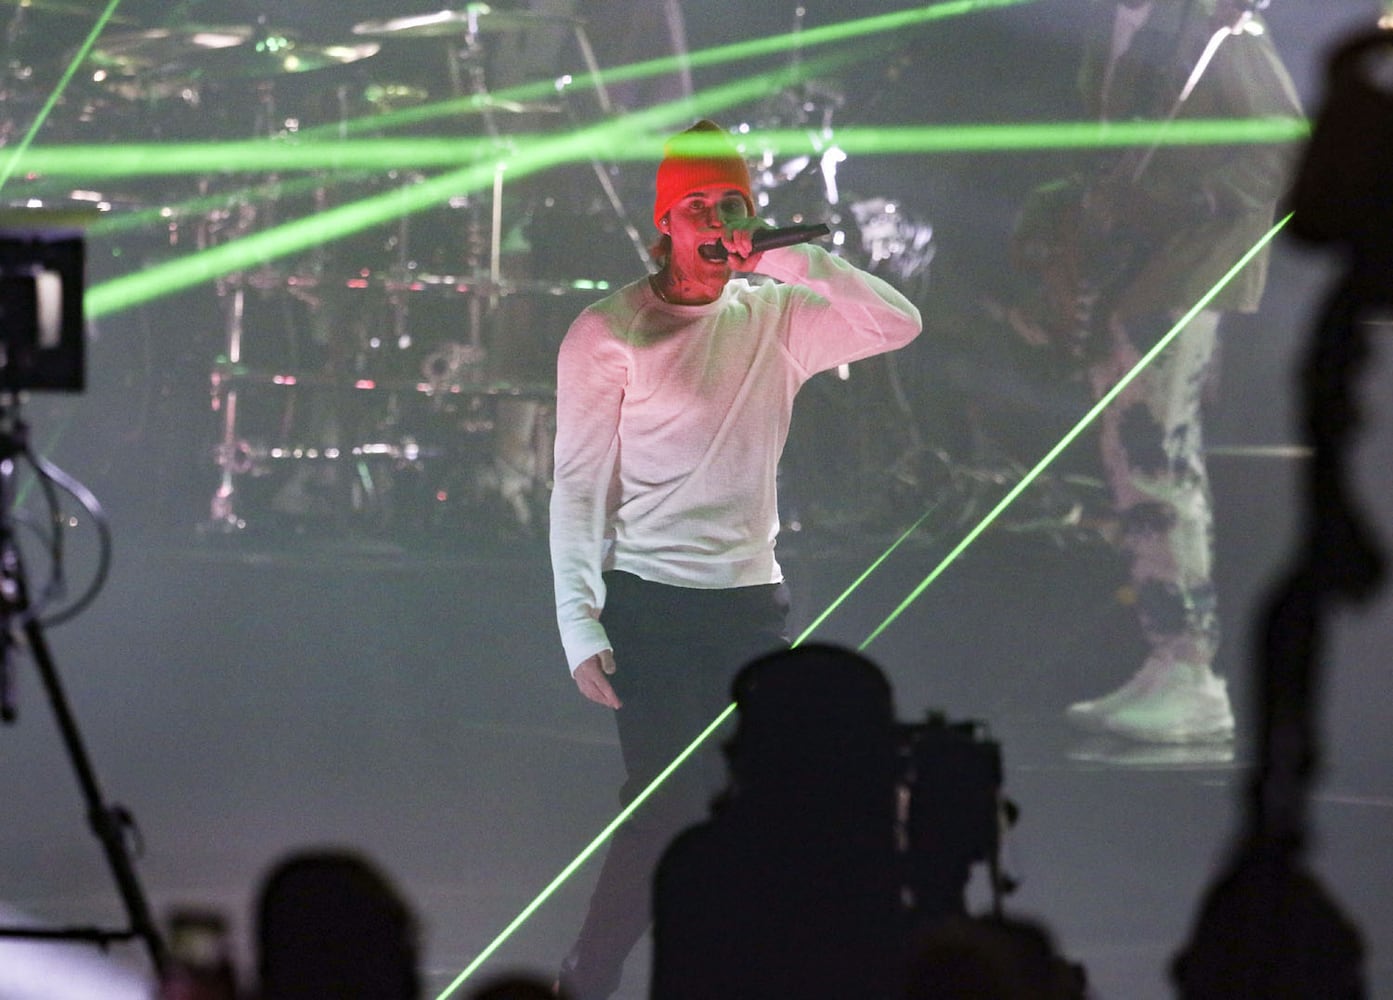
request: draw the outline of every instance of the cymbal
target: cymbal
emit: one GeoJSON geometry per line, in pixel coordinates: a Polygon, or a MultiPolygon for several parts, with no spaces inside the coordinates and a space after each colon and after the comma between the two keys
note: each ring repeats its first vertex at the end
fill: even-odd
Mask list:
{"type": "Polygon", "coordinates": [[[165,28],[114,35],[104,40],[90,53],[90,62],[98,68],[97,82],[111,82],[129,89],[132,80],[160,79],[166,88],[173,79],[193,83],[204,79],[235,78],[266,78],[347,64],[372,56],[381,48],[378,43],[362,42],[346,45],[301,43],[293,34],[245,26],[193,26],[165,28]]]}
{"type": "Polygon", "coordinates": [[[380,48],[379,43],[359,43],[346,45],[301,43],[283,36],[276,36],[264,42],[258,41],[255,46],[232,51],[214,61],[232,76],[256,78],[268,78],[284,74],[308,72],[353,63],[376,54],[380,48]]]}
{"type": "Polygon", "coordinates": [[[405,83],[371,83],[363,89],[360,99],[380,112],[388,112],[404,108],[417,106],[426,102],[429,98],[429,93],[425,88],[405,83]]]}
{"type": "MultiPolygon", "coordinates": [[[[44,13],[52,13],[92,17],[94,13],[93,5],[72,0],[0,0],[0,4],[23,7],[44,13]]],[[[110,19],[110,23],[131,23],[131,19],[120,15],[113,15],[110,19]]]]}
{"type": "Polygon", "coordinates": [[[97,221],[111,207],[98,202],[78,199],[69,200],[32,198],[0,205],[0,230],[17,231],[40,231],[56,229],[80,229],[97,221]]]}
{"type": "Polygon", "coordinates": [[[445,37],[464,34],[497,33],[516,31],[556,24],[573,25],[582,23],[581,19],[557,14],[542,14],[526,11],[494,10],[488,3],[469,3],[464,9],[441,11],[431,14],[362,22],[351,28],[354,35],[418,38],[445,37]]]}
{"type": "Polygon", "coordinates": [[[190,69],[193,60],[206,57],[212,53],[246,44],[255,34],[255,28],[244,26],[218,26],[190,25],[178,28],[162,28],[104,36],[88,55],[89,62],[98,69],[112,74],[139,75],[190,69]]]}
{"type": "MultiPolygon", "coordinates": [[[[380,113],[384,113],[418,106],[429,100],[430,95],[427,89],[410,84],[389,82],[381,83],[374,82],[367,85],[355,94],[356,99],[380,113]]],[[[494,112],[509,113],[556,114],[564,110],[564,106],[556,102],[521,102],[486,94],[478,96],[478,106],[494,112]]]]}
{"type": "Polygon", "coordinates": [[[478,295],[503,296],[518,295],[559,296],[576,295],[598,298],[612,289],[610,283],[601,279],[577,279],[569,281],[552,281],[541,279],[525,279],[495,278],[484,272],[449,274],[366,270],[344,275],[308,274],[292,274],[282,280],[291,288],[342,287],[357,289],[377,289],[398,293],[433,293],[447,295],[478,295]]]}

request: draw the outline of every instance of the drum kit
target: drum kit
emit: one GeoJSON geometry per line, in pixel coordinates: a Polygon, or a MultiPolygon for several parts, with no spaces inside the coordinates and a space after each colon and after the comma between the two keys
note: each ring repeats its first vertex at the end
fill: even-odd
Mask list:
{"type": "MultiPolygon", "coordinates": [[[[209,345],[212,478],[205,536],[240,537],[266,530],[397,537],[406,533],[527,536],[543,530],[549,490],[556,348],[570,318],[611,287],[606,279],[535,273],[527,233],[539,197],[522,183],[518,194],[497,184],[490,191],[469,190],[295,254],[217,277],[211,284],[209,345]]],[[[157,142],[262,139],[298,142],[309,135],[385,137],[394,113],[478,97],[479,115],[419,116],[409,128],[503,144],[517,131],[567,123],[560,105],[508,100],[488,90],[532,35],[583,40],[575,46],[585,59],[591,51],[578,18],[470,3],[457,9],[346,24],[339,38],[324,42],[259,15],[245,23],[183,23],[146,28],[116,19],[95,41],[47,128],[47,143],[157,142]]],[[[316,169],[306,174],[253,176],[213,170],[193,178],[161,178],[153,198],[67,190],[61,178],[25,177],[5,194],[30,205],[97,201],[106,212],[158,204],[152,257],[212,249],[427,179],[406,168],[350,173],[316,169]]],[[[90,26],[91,6],[66,0],[25,0],[14,7],[14,24],[45,33],[56,18],[90,26]]],[[[25,69],[12,32],[7,96],[20,96],[57,75],[25,69]]],[[[11,103],[9,142],[31,121],[11,103]]],[[[533,75],[556,72],[554,60],[533,75]]]]}

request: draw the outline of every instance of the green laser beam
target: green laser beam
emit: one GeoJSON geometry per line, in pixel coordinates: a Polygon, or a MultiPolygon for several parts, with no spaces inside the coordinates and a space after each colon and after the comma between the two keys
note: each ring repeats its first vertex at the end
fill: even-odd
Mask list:
{"type": "MultiPolygon", "coordinates": [[[[442,203],[453,197],[490,186],[501,169],[511,178],[531,174],[563,162],[600,142],[622,147],[640,140],[646,131],[693,113],[692,99],[683,99],[631,114],[616,122],[602,123],[516,151],[512,158],[473,165],[256,233],[182,258],[109,280],[87,290],[83,307],[90,318],[98,318],[252,266],[261,266],[285,256],[442,203]]],[[[713,109],[737,104],[794,80],[826,71],[828,67],[870,57],[865,52],[839,54],[721,85],[701,95],[702,102],[713,109]]]]}
{"type": "MultiPolygon", "coordinates": [[[[1164,146],[1226,145],[1283,143],[1310,138],[1310,121],[1297,117],[1264,118],[1191,120],[1186,122],[1138,121],[1119,123],[1071,122],[842,128],[826,134],[800,130],[759,130],[738,132],[735,137],[743,153],[790,155],[820,153],[831,143],[850,155],[913,155],[1164,146]]],[[[193,143],[155,143],[55,146],[33,151],[23,161],[27,172],[50,177],[78,176],[94,180],[189,174],[262,173],[284,171],[380,171],[455,167],[501,156],[493,139],[397,138],[302,144],[290,142],[267,144],[257,140],[193,143]]],[[[662,156],[663,137],[654,135],[616,149],[595,135],[589,143],[575,145],[569,158],[573,163],[596,158],[614,161],[656,160],[662,156]]],[[[513,137],[507,158],[553,140],[545,135],[523,134],[513,137]]],[[[691,154],[701,155],[709,144],[704,136],[693,136],[691,154]]]]}
{"type": "MultiPolygon", "coordinates": [[[[667,57],[638,63],[601,73],[600,78],[621,82],[675,71],[684,61],[696,70],[742,60],[775,55],[909,29],[941,20],[989,10],[1022,5],[1037,0],[952,0],[948,2],[922,5],[905,10],[876,15],[713,47],[682,57],[667,57]]],[[[595,83],[594,76],[575,77],[575,84],[589,86],[595,83]]]]}
{"type": "Polygon", "coordinates": [[[1251,262],[1271,241],[1292,217],[1289,213],[1266,234],[1186,313],[1173,326],[1085,415],[964,537],[870,634],[857,648],[862,652],[901,616],[922,594],[1043,472],[1103,411],[1189,324],[1201,310],[1251,262]]]}
{"type": "MultiPolygon", "coordinates": [[[[930,154],[990,150],[1002,151],[1132,145],[1197,143],[1280,142],[1309,137],[1309,123],[1303,119],[1270,119],[1191,120],[1164,137],[1162,122],[1130,122],[1104,130],[1096,123],[1056,123],[872,129],[846,128],[829,137],[809,135],[806,131],[756,131],[736,135],[743,151],[789,155],[821,152],[829,142],[854,155],[930,154]]],[[[109,211],[85,228],[94,239],[171,224],[244,203],[275,200],[356,183],[370,183],[378,175],[367,171],[273,180],[132,211],[109,211]]],[[[114,177],[125,176],[128,156],[142,175],[173,171],[160,159],[167,149],[182,157],[181,147],[143,145],[126,147],[45,147],[33,165],[55,178],[70,173],[91,176],[93,162],[114,177]]],[[[371,144],[384,158],[377,166],[391,170],[429,162],[411,141],[387,140],[371,144]]],[[[264,146],[257,146],[255,163],[263,169],[313,168],[336,163],[337,151],[325,153],[319,161],[312,150],[295,150],[293,155],[267,161],[264,146]]],[[[209,159],[208,168],[221,167],[245,154],[252,143],[244,141],[193,146],[209,159]]],[[[431,140],[423,148],[442,163],[464,159],[460,142],[431,140]]],[[[656,158],[661,154],[661,139],[624,144],[625,159],[656,158]]],[[[372,154],[354,153],[359,162],[372,163],[372,154]]],[[[521,146],[544,139],[535,136],[523,139],[521,146]]],[[[611,149],[604,153],[616,160],[611,149]]]]}
{"type": "MultiPolygon", "coordinates": [[[[176,290],[350,234],[355,231],[432,207],[444,199],[491,184],[498,161],[486,161],[434,180],[379,195],[225,244],[126,278],[118,278],[90,289],[87,304],[95,317],[157,297],[161,289],[176,290]]],[[[1166,123],[1130,123],[1103,133],[1094,126],[977,126],[966,129],[849,130],[835,137],[839,148],[878,153],[953,149],[978,148],[1039,148],[1043,142],[1065,147],[1092,140],[1123,144],[1150,143],[1166,123]]],[[[644,133],[640,124],[626,120],[520,146],[506,168],[513,177],[593,156],[602,149],[627,159],[660,157],[662,138],[644,133]],[[622,129],[628,134],[622,143],[613,129],[622,129]]],[[[1298,119],[1202,121],[1165,129],[1164,141],[1176,143],[1286,141],[1304,133],[1305,122],[1298,119]]],[[[814,150],[814,140],[802,133],[775,133],[785,151],[814,150]]],[[[166,220],[170,213],[160,208],[144,218],[166,220]]],[[[400,166],[403,157],[388,150],[391,166],[400,166]]],[[[428,148],[441,150],[441,144],[433,141],[428,148]]],[[[752,137],[740,137],[747,145],[752,137]]]]}
{"type": "Polygon", "coordinates": [[[92,47],[113,15],[121,0],[110,0],[108,5],[69,64],[58,83],[41,108],[36,118],[0,171],[0,188],[4,187],[33,141],[38,132],[50,115],[74,74],[85,60],[92,47]]]}
{"type": "Polygon", "coordinates": [[[827,137],[815,137],[798,130],[771,130],[754,133],[753,140],[758,149],[787,154],[819,151],[830,142],[848,154],[864,155],[943,154],[990,152],[1029,152],[1053,150],[1165,146],[1232,145],[1283,143],[1309,138],[1311,125],[1305,117],[1273,117],[1195,119],[1168,123],[1163,121],[1010,123],[958,125],[927,125],[875,128],[851,127],[833,130],[827,137]]]}
{"type": "Polygon", "coordinates": [[[603,70],[599,73],[570,74],[559,80],[534,81],[499,90],[487,96],[471,95],[305,130],[301,135],[334,136],[413,125],[459,114],[475,114],[507,102],[523,103],[557,97],[558,91],[591,88],[611,82],[627,82],[675,72],[685,65],[697,70],[753,58],[794,52],[841,42],[847,42],[877,34],[894,33],[957,16],[1032,3],[1038,0],[954,0],[942,3],[922,5],[903,11],[871,16],[828,25],[712,47],[682,56],[666,56],[603,70]]]}
{"type": "MultiPolygon", "coordinates": [[[[82,45],[73,58],[31,125],[15,148],[14,152],[0,168],[0,190],[8,182],[18,164],[57,104],[68,85],[120,4],[121,0],[111,0],[99,17],[82,45]]],[[[61,438],[73,416],[70,412],[50,437],[50,447],[54,446],[61,438]]],[[[22,504],[35,482],[31,479],[20,490],[16,502],[22,504]]]]}
{"type": "Polygon", "coordinates": [[[819,615],[815,618],[793,642],[791,646],[796,647],[802,644],[832,614],[906,541],[916,532],[919,528],[938,508],[940,503],[931,506],[879,556],[819,615]]]}
{"type": "Polygon", "coordinates": [[[54,146],[31,151],[22,163],[27,172],[39,175],[113,179],[159,176],[222,174],[262,174],[280,171],[373,171],[452,167],[499,155],[498,144],[487,138],[396,138],[301,144],[289,141],[267,143],[259,140],[54,146]]]}
{"type": "Polygon", "coordinates": [[[681,765],[685,763],[710,736],[725,723],[736,707],[733,702],[684,750],[559,873],[479,955],[438,995],[437,1000],[445,1000],[456,990],[505,943],[507,939],[549,899],[567,879],[595,854],[614,833],[681,765]]]}
{"type": "Polygon", "coordinates": [[[287,255],[408,214],[488,182],[492,169],[469,168],[388,192],[254,234],[171,261],[102,282],[86,290],[83,306],[88,318],[96,319],[253,266],[262,266],[287,255]]]}
{"type": "MultiPolygon", "coordinates": [[[[219,211],[246,205],[265,203],[316,192],[325,186],[325,178],[306,176],[286,180],[278,179],[221,192],[199,195],[185,200],[128,211],[108,211],[83,228],[88,237],[103,238],[154,227],[175,225],[219,211]]],[[[361,175],[335,179],[340,184],[366,180],[361,175]]]]}

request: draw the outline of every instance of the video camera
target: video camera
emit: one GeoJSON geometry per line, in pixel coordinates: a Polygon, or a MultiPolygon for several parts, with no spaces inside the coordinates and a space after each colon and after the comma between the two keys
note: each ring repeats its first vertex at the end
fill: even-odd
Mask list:
{"type": "Polygon", "coordinates": [[[897,824],[905,871],[905,887],[912,896],[911,904],[919,920],[965,913],[965,890],[974,863],[986,863],[991,867],[993,893],[1009,889],[998,873],[1002,831],[1015,820],[1015,806],[1002,796],[1003,768],[1000,744],[985,737],[983,725],[975,721],[949,722],[943,715],[932,711],[923,723],[902,723],[897,726],[901,764],[897,824]]]}
{"type": "Polygon", "coordinates": [[[84,313],[84,248],[80,234],[74,231],[33,231],[0,228],[0,392],[35,390],[82,391],[85,386],[84,313]]]}

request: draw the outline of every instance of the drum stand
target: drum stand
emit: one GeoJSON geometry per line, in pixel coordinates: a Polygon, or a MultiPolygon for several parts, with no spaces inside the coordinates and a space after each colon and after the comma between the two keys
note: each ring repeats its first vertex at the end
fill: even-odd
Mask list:
{"type": "MultiPolygon", "coordinates": [[[[470,94],[477,98],[484,131],[499,152],[490,199],[481,195],[464,198],[467,214],[461,234],[463,275],[457,289],[465,293],[463,343],[450,345],[439,379],[431,371],[379,381],[364,390],[380,393],[391,414],[411,407],[406,398],[423,392],[440,393],[440,402],[469,396],[486,408],[493,424],[494,448],[488,467],[471,470],[486,489],[500,493],[521,528],[529,531],[539,511],[531,509],[550,484],[549,404],[538,388],[481,379],[488,369],[489,333],[500,321],[500,300],[524,288],[504,274],[504,190],[511,142],[499,113],[513,108],[492,103],[485,74],[487,15],[471,7],[459,30],[443,33],[448,86],[455,99],[470,94]],[[466,371],[462,381],[453,373],[456,366],[466,371]]],[[[397,447],[389,441],[359,448],[346,439],[341,447],[266,447],[248,438],[248,401],[257,402],[260,391],[275,392],[298,385],[306,391],[358,388],[359,379],[339,373],[259,372],[247,368],[256,356],[255,330],[248,328],[249,289],[256,292],[264,276],[247,272],[220,280],[217,291],[223,306],[223,354],[211,371],[211,405],[217,420],[217,442],[213,451],[218,478],[211,499],[209,519],[199,526],[200,534],[231,537],[249,527],[243,486],[248,478],[266,474],[275,461],[358,462],[370,446],[374,455],[393,455],[397,447]]],[[[385,281],[392,350],[405,351],[413,341],[412,294],[417,275],[409,243],[412,224],[402,216],[396,243],[396,262],[385,281]]],[[[632,223],[604,164],[592,159],[595,176],[642,263],[651,268],[643,238],[632,223]]],[[[581,23],[575,20],[573,30],[603,111],[614,113],[598,65],[581,23]]],[[[388,478],[377,484],[373,472],[360,465],[354,480],[353,510],[370,505],[392,485],[388,478]]],[[[278,119],[273,83],[261,84],[254,134],[273,134],[278,119]]],[[[244,213],[231,227],[232,238],[273,220],[274,206],[264,218],[260,211],[244,213]]],[[[401,444],[401,459],[415,464],[414,444],[401,444]]],[[[375,28],[384,34],[415,29],[388,23],[375,28]]]]}
{"type": "Polygon", "coordinates": [[[225,366],[215,367],[212,376],[212,397],[214,410],[220,412],[222,435],[216,450],[216,463],[220,471],[219,481],[212,500],[209,530],[231,532],[245,527],[246,523],[238,513],[236,501],[236,477],[251,471],[251,458],[238,434],[238,405],[237,370],[241,364],[242,342],[246,287],[239,282],[224,292],[227,351],[225,366]]]}
{"type": "MultiPolygon", "coordinates": [[[[219,470],[219,480],[211,502],[210,517],[199,529],[214,534],[231,534],[246,528],[246,522],[238,512],[237,478],[252,472],[254,461],[249,444],[239,436],[239,378],[243,361],[243,344],[248,285],[253,279],[245,272],[217,281],[217,292],[224,305],[225,356],[211,373],[211,399],[213,411],[219,415],[221,435],[215,450],[215,463],[219,470]]],[[[258,99],[253,134],[271,136],[275,128],[276,110],[273,84],[263,80],[258,87],[258,99]]],[[[274,224],[274,218],[259,218],[261,212],[243,204],[232,226],[232,237],[238,238],[254,225],[274,224]]]]}
{"type": "Polygon", "coordinates": [[[12,653],[22,646],[32,655],[87,807],[88,820],[102,847],[130,921],[128,929],[11,927],[0,928],[0,938],[85,941],[104,947],[112,942],[141,938],[158,973],[165,969],[166,950],[126,849],[125,833],[132,825],[132,817],[123,806],[106,804],[46,641],[36,609],[30,607],[23,568],[11,521],[12,485],[17,458],[27,455],[27,429],[17,415],[17,404],[12,398],[0,400],[0,718],[9,725],[16,717],[8,676],[12,653]]]}

